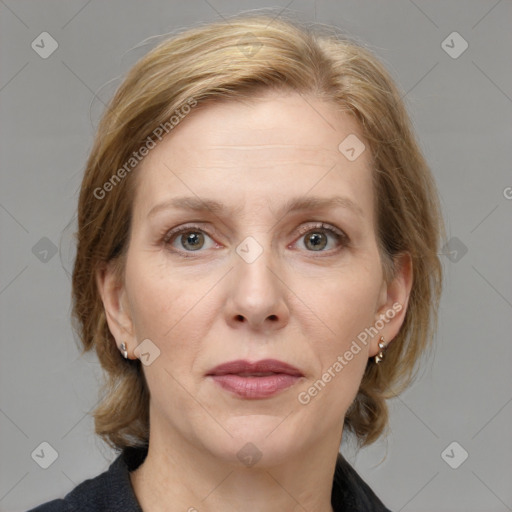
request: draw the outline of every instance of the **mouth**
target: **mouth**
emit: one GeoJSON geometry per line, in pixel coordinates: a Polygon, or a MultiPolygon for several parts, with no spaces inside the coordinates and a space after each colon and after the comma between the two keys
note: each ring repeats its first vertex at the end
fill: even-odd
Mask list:
{"type": "Polygon", "coordinates": [[[302,372],[295,367],[284,362],[272,359],[268,359],[250,363],[252,362],[241,360],[233,361],[219,365],[211,370],[206,375],[224,390],[242,398],[249,399],[260,399],[270,397],[296,384],[303,376],[302,372]]]}

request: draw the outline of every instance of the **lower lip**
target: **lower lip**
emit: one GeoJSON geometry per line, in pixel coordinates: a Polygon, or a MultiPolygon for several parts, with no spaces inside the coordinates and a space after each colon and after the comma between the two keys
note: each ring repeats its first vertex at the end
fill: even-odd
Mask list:
{"type": "Polygon", "coordinates": [[[267,398],[281,391],[294,385],[301,377],[284,374],[280,374],[258,377],[245,377],[233,374],[225,375],[212,375],[212,379],[224,389],[244,398],[251,399],[267,398]]]}

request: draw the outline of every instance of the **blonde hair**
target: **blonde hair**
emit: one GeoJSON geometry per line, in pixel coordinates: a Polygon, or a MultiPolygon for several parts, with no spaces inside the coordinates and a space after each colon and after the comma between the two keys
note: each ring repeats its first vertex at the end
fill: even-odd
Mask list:
{"type": "Polygon", "coordinates": [[[118,89],[101,119],[83,177],[78,206],[77,252],[72,276],[73,320],[84,353],[94,348],[108,378],[103,385],[100,403],[94,411],[95,431],[111,448],[120,449],[126,446],[147,445],[149,441],[149,392],[140,360],[124,360],[107,325],[103,304],[95,280],[96,272],[108,262],[114,263],[118,278],[122,281],[129,241],[136,166],[114,182],[113,176],[149,139],[158,142],[154,131],[192,99],[199,105],[211,100],[248,100],[269,89],[308,94],[335,105],[357,119],[372,157],[377,235],[384,275],[387,282],[393,278],[395,257],[404,252],[410,252],[413,266],[413,283],[404,323],[387,351],[385,360],[380,366],[369,360],[356,397],[345,416],[344,429],[354,433],[360,447],[371,444],[382,434],[388,423],[387,399],[404,390],[415,378],[420,358],[430,346],[437,326],[437,313],[442,287],[442,267],[438,256],[440,239],[444,229],[435,183],[417,143],[399,91],[387,71],[372,52],[349,38],[305,27],[298,23],[259,15],[237,17],[192,28],[163,41],[134,65],[118,89]],[[98,190],[108,190],[98,199],[98,190]]]}

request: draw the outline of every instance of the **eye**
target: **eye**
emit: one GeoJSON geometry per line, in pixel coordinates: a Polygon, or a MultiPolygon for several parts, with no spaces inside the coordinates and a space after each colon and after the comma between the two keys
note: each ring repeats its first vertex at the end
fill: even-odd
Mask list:
{"type": "Polygon", "coordinates": [[[205,231],[198,227],[189,225],[180,227],[170,232],[164,237],[163,241],[166,245],[170,245],[179,251],[192,252],[198,251],[204,248],[211,248],[215,244],[209,235],[205,231]],[[208,240],[212,241],[210,245],[206,244],[208,240]]]}
{"type": "MultiPolygon", "coordinates": [[[[303,226],[299,229],[300,239],[303,247],[309,252],[335,252],[337,248],[349,245],[349,238],[344,232],[333,226],[321,222],[316,224],[303,226]]],[[[162,239],[163,243],[182,255],[187,256],[194,252],[201,252],[202,249],[211,249],[219,246],[201,227],[193,225],[184,225],[165,233],[162,239]]]]}
{"type": "Polygon", "coordinates": [[[340,230],[327,224],[319,223],[314,225],[303,226],[299,231],[302,237],[299,240],[303,241],[303,245],[308,251],[319,252],[329,252],[327,251],[333,247],[328,247],[329,243],[329,239],[334,240],[330,245],[334,245],[336,250],[336,246],[348,245],[348,236],[340,230]]]}

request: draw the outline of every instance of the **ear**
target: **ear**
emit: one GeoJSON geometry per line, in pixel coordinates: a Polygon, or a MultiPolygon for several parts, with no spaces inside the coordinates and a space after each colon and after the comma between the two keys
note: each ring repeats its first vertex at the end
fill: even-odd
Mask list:
{"type": "Polygon", "coordinates": [[[129,358],[136,358],[130,355],[130,348],[132,353],[135,347],[135,340],[131,315],[124,285],[119,279],[114,270],[114,262],[109,262],[99,269],[96,273],[96,282],[104,306],[106,318],[110,331],[116,340],[118,349],[124,341],[127,348],[129,358]]]}
{"type": "Polygon", "coordinates": [[[381,289],[377,310],[375,316],[374,324],[380,320],[379,325],[383,324],[384,326],[372,340],[369,351],[369,357],[372,357],[381,351],[378,345],[381,335],[384,339],[384,342],[387,346],[397,336],[404,321],[407,309],[408,303],[413,281],[413,276],[412,259],[409,253],[402,253],[395,256],[395,264],[396,270],[394,278],[390,283],[383,282],[381,289]]]}

